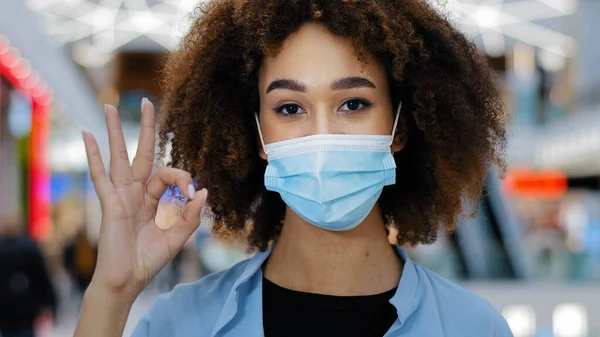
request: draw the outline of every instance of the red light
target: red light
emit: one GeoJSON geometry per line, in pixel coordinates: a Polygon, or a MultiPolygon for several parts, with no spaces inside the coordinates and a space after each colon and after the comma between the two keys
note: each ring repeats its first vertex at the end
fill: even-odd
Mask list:
{"type": "Polygon", "coordinates": [[[19,64],[17,66],[13,67],[12,72],[14,77],[19,80],[23,80],[28,77],[31,73],[31,66],[28,60],[21,60],[19,64]]]}
{"type": "Polygon", "coordinates": [[[50,226],[50,169],[47,161],[50,126],[50,107],[52,96],[48,88],[37,77],[26,60],[21,59],[19,51],[5,43],[2,35],[0,35],[0,76],[11,84],[15,89],[20,91],[26,96],[30,97],[32,102],[32,125],[30,147],[29,187],[30,199],[29,229],[31,236],[39,241],[49,234],[50,226]]]}
{"type": "Polygon", "coordinates": [[[39,82],[36,75],[32,73],[33,74],[31,74],[21,81],[21,85],[23,89],[28,90],[32,89],[39,85],[39,82]]]}
{"type": "Polygon", "coordinates": [[[43,105],[37,100],[33,101],[31,141],[30,142],[30,203],[30,233],[34,239],[41,240],[49,234],[50,226],[50,172],[47,161],[47,145],[50,129],[49,109],[48,105],[43,105]]]}
{"type": "Polygon", "coordinates": [[[39,98],[45,95],[46,93],[46,89],[44,85],[40,83],[38,85],[34,87],[31,91],[31,94],[33,98],[39,98]]]}
{"type": "Polygon", "coordinates": [[[564,195],[568,189],[568,184],[566,176],[561,171],[549,170],[539,171],[523,169],[513,169],[507,176],[503,183],[506,192],[512,194],[549,199],[555,199],[564,195]]]}
{"type": "Polygon", "coordinates": [[[9,47],[7,51],[1,55],[0,56],[0,62],[7,68],[12,68],[17,67],[20,63],[20,56],[18,50],[13,47],[9,47]]]}

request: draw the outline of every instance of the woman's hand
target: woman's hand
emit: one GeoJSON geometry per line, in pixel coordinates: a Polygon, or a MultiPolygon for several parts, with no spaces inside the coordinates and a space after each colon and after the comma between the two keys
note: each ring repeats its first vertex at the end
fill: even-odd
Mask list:
{"type": "Polygon", "coordinates": [[[195,192],[190,174],[182,170],[164,167],[160,168],[151,176],[155,155],[155,139],[156,127],[154,107],[150,101],[142,99],[141,131],[136,155],[131,166],[117,110],[114,106],[105,106],[106,121],[109,136],[110,152],[110,176],[105,170],[97,142],[92,134],[83,132],[91,177],[102,206],[102,217],[99,242],[98,262],[91,286],[94,292],[132,302],[136,297],[181,248],[200,224],[200,213],[207,195],[207,190],[195,192]],[[155,223],[155,216],[160,198],[169,185],[177,185],[184,195],[191,199],[177,223],[168,229],[161,229],[155,223]]]}

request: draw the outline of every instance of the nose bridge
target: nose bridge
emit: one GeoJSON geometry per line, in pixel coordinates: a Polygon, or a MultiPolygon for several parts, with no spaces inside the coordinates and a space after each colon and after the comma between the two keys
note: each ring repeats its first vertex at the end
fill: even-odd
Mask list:
{"type": "Polygon", "coordinates": [[[324,104],[319,104],[313,112],[312,121],[313,119],[311,134],[331,134],[335,133],[335,129],[334,125],[335,121],[334,115],[330,112],[328,107],[324,104]]]}

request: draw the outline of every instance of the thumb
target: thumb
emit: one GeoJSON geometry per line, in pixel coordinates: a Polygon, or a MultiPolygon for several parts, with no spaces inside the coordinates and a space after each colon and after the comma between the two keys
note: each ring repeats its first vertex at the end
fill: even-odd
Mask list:
{"type": "Polygon", "coordinates": [[[200,219],[201,211],[205,203],[207,196],[207,190],[203,188],[200,192],[196,193],[193,199],[186,206],[180,219],[170,228],[166,232],[166,233],[171,251],[178,251],[185,243],[198,227],[200,224],[200,219]]]}

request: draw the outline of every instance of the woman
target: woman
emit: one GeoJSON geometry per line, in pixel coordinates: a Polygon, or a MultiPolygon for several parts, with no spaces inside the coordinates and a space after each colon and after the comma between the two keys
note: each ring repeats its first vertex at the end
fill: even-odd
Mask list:
{"type": "Polygon", "coordinates": [[[212,216],[215,235],[244,236],[250,249],[258,252],[252,259],[161,296],[135,329],[134,336],[511,336],[504,319],[486,302],[411,261],[400,247],[390,245],[386,230],[396,230],[398,244],[432,243],[440,227],[450,228],[480,194],[488,166],[503,164],[504,128],[500,99],[490,70],[469,41],[423,0],[266,0],[262,1],[214,0],[207,5],[178,50],[170,57],[164,75],[165,98],[159,135],[162,155],[172,146],[170,168],[160,168],[149,180],[154,156],[154,111],[151,102],[142,100],[142,127],[137,154],[130,167],[115,107],[105,108],[111,149],[111,176],[104,171],[93,136],[84,132],[91,172],[103,209],[98,267],[84,302],[75,336],[120,336],[133,300],[158,271],[170,260],[199,225],[201,208],[212,216]],[[169,185],[177,185],[190,200],[179,222],[167,230],[158,229],[153,222],[158,199],[169,185]]]}

